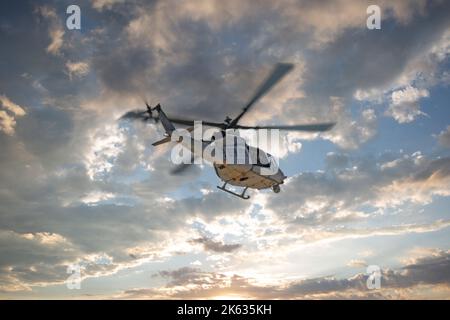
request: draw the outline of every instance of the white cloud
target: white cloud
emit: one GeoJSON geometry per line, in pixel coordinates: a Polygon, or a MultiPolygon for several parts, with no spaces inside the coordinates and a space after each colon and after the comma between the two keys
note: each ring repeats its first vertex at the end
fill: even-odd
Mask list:
{"type": "Polygon", "coordinates": [[[198,260],[196,260],[190,263],[190,264],[194,266],[201,266],[202,264],[202,262],[198,260]]]}
{"type": "Polygon", "coordinates": [[[429,91],[426,89],[418,89],[412,86],[408,86],[403,89],[397,90],[392,93],[392,101],[389,107],[386,111],[386,114],[394,118],[397,122],[402,123],[408,123],[414,121],[415,118],[420,115],[426,115],[420,109],[419,100],[429,96],[429,91]]]}
{"type": "Polygon", "coordinates": [[[328,133],[321,134],[323,137],[331,141],[344,149],[356,149],[362,144],[370,140],[376,133],[377,118],[374,110],[369,108],[362,111],[358,119],[355,120],[349,113],[348,110],[341,99],[337,98],[332,98],[332,109],[330,113],[336,123],[335,127],[328,133]]]}
{"type": "Polygon", "coordinates": [[[347,265],[348,266],[354,268],[363,268],[367,266],[367,262],[365,260],[357,259],[351,259],[347,265]]]}
{"type": "Polygon", "coordinates": [[[34,240],[40,242],[41,244],[52,245],[67,245],[68,243],[67,239],[60,235],[55,233],[43,232],[39,232],[37,233],[28,233],[20,235],[22,237],[29,240],[34,240]]]}
{"type": "Polygon", "coordinates": [[[98,10],[101,11],[106,8],[107,9],[111,9],[114,5],[119,4],[124,2],[124,0],[93,0],[92,3],[93,8],[98,10]]]}
{"type": "Polygon", "coordinates": [[[63,37],[65,33],[63,29],[61,28],[55,27],[55,29],[50,30],[49,33],[51,39],[51,43],[49,44],[46,51],[54,55],[58,55],[63,44],[63,37]]]}
{"type": "Polygon", "coordinates": [[[427,247],[414,247],[408,251],[404,257],[399,258],[402,264],[407,265],[415,264],[422,259],[429,257],[438,257],[442,252],[440,249],[427,247]]]}
{"type": "Polygon", "coordinates": [[[69,61],[66,62],[66,66],[69,76],[70,80],[71,79],[75,76],[80,78],[88,74],[90,69],[89,63],[81,61],[77,62],[73,62],[69,60],[69,61]]]}
{"type": "Polygon", "coordinates": [[[65,32],[62,23],[57,14],[55,9],[49,6],[42,6],[37,8],[37,12],[49,22],[49,31],[48,29],[50,39],[50,43],[45,50],[52,55],[59,55],[64,42],[63,39],[65,32]]]}
{"type": "Polygon", "coordinates": [[[25,110],[21,107],[13,102],[7,97],[4,95],[0,95],[0,100],[1,106],[5,109],[9,111],[16,116],[22,116],[26,114],[25,110]]]}
{"type": "Polygon", "coordinates": [[[116,196],[112,193],[108,192],[96,191],[94,191],[89,193],[80,199],[80,201],[86,204],[91,205],[95,205],[102,201],[108,200],[113,198],[116,196]]]}
{"type": "Polygon", "coordinates": [[[324,242],[328,243],[345,239],[356,239],[377,236],[391,236],[408,234],[413,233],[426,233],[441,230],[450,227],[450,220],[440,220],[429,224],[417,224],[395,225],[389,227],[377,228],[366,228],[368,229],[360,228],[338,228],[326,230],[318,230],[314,228],[307,229],[302,233],[301,241],[308,242],[324,242]]]}
{"type": "Polygon", "coordinates": [[[5,134],[12,135],[14,132],[14,128],[16,124],[16,122],[14,118],[4,111],[2,110],[0,110],[0,130],[4,132],[5,134]]]}
{"type": "Polygon", "coordinates": [[[126,137],[123,130],[118,128],[117,124],[113,123],[114,124],[108,124],[96,129],[90,136],[90,150],[87,150],[86,159],[86,165],[88,169],[89,178],[94,179],[100,178],[105,174],[109,172],[113,167],[115,161],[119,155],[122,152],[125,145],[126,137]]]}

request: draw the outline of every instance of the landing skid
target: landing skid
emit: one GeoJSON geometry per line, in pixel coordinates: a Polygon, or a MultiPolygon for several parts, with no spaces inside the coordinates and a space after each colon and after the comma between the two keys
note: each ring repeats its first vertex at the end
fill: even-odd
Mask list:
{"type": "Polygon", "coordinates": [[[245,200],[250,198],[250,196],[246,195],[245,194],[246,190],[247,192],[248,187],[245,187],[241,194],[233,192],[232,190],[226,189],[226,184],[227,186],[228,182],[225,182],[222,187],[218,186],[216,187],[221,190],[229,193],[242,199],[246,199],[245,200]]]}

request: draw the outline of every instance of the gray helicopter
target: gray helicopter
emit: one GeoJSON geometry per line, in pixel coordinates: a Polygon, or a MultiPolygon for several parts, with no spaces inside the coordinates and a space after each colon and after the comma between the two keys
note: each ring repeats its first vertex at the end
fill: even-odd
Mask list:
{"type": "MultiPolygon", "coordinates": [[[[245,193],[250,188],[260,190],[270,188],[276,193],[280,193],[280,186],[287,177],[283,173],[272,155],[260,149],[248,145],[243,138],[232,133],[235,129],[244,130],[251,129],[255,130],[264,129],[272,129],[296,131],[319,132],[330,130],[336,123],[324,123],[293,125],[259,126],[249,126],[238,124],[241,119],[259,99],[263,96],[289,72],[293,69],[293,64],[279,63],[274,68],[267,78],[258,88],[255,93],[237,117],[233,119],[227,117],[222,123],[206,121],[201,121],[202,125],[220,129],[209,140],[195,139],[189,133],[193,131],[197,121],[169,116],[164,112],[159,104],[152,108],[146,101],[147,110],[133,110],[124,114],[121,119],[161,122],[165,130],[165,137],[151,145],[155,146],[173,141],[180,145],[191,153],[191,159],[200,158],[213,165],[217,176],[224,182],[222,186],[218,186],[219,189],[243,199],[251,198],[245,193]],[[174,124],[189,126],[181,136],[174,124]],[[243,188],[241,193],[235,192],[227,187],[227,185],[243,188]],[[242,155],[238,160],[236,155],[242,155]]],[[[180,173],[190,166],[185,163],[179,165],[172,173],[180,173]]]]}

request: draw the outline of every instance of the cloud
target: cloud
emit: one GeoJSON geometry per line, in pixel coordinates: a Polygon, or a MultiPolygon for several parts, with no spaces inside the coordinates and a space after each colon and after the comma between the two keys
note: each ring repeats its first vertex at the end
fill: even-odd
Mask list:
{"type": "MultiPolygon", "coordinates": [[[[192,5],[169,1],[164,3],[130,5],[127,9],[132,15],[123,15],[125,4],[118,3],[109,8],[121,18],[101,36],[106,37],[121,33],[120,44],[107,41],[94,42],[100,54],[93,58],[92,66],[105,88],[116,94],[129,94],[140,95],[162,103],[168,112],[178,116],[188,114],[198,119],[219,120],[236,114],[274,63],[280,61],[290,61],[297,65],[296,71],[258,104],[244,122],[292,123],[299,122],[337,121],[337,126],[330,133],[296,136],[311,139],[324,138],[343,148],[354,149],[373,138],[377,130],[377,112],[372,99],[360,99],[371,103],[358,112],[352,112],[349,106],[356,92],[388,92],[392,95],[392,89],[406,88],[413,79],[405,80],[411,74],[436,74],[429,71],[423,72],[424,65],[437,50],[436,46],[449,24],[442,13],[444,4],[434,3],[427,8],[422,2],[382,2],[383,14],[387,22],[399,22],[400,28],[381,39],[376,33],[366,30],[365,15],[368,2],[355,1],[352,5],[345,3],[286,2],[280,6],[275,6],[269,1],[242,8],[241,2],[203,2],[192,5]],[[233,43],[229,42],[227,32],[242,35],[233,43]],[[424,50],[417,50],[415,44],[419,37],[424,44],[424,50]],[[397,54],[386,54],[385,47],[396,48],[397,54]],[[267,22],[261,22],[260,16],[271,13],[267,22]],[[351,50],[353,43],[358,43],[358,50],[351,50]],[[169,13],[174,17],[170,20],[163,19],[169,13]],[[336,57],[340,57],[339,67],[335,62],[336,57]],[[149,29],[154,30],[151,36],[147,33],[149,29]],[[191,39],[187,43],[179,39],[191,39]],[[200,33],[210,36],[198,37],[200,33]],[[346,32],[357,29],[361,32],[346,32]]],[[[440,59],[433,59],[434,70],[440,59]]]]}
{"type": "MultiPolygon", "coordinates": [[[[16,165],[21,168],[26,163],[32,167],[28,170],[3,172],[1,178],[13,191],[1,190],[0,197],[2,204],[2,228],[7,230],[13,228],[18,235],[12,238],[24,239],[20,235],[45,235],[58,234],[68,242],[61,249],[73,248],[47,265],[46,248],[40,245],[36,248],[30,245],[35,242],[22,242],[20,250],[11,245],[12,251],[1,255],[5,265],[17,267],[6,272],[10,286],[19,281],[26,287],[48,283],[61,283],[66,277],[65,268],[69,262],[75,262],[91,254],[105,254],[111,257],[113,263],[100,267],[93,265],[85,271],[87,276],[99,276],[113,273],[126,267],[131,263],[138,264],[145,260],[165,256],[170,238],[177,243],[186,242],[192,239],[192,233],[180,238],[176,236],[179,230],[189,230],[189,224],[200,219],[212,227],[212,223],[222,217],[229,218],[247,211],[251,203],[229,198],[218,192],[203,194],[201,198],[189,197],[183,199],[162,201],[165,191],[177,189],[177,184],[161,188],[154,184],[139,183],[128,186],[111,179],[115,174],[115,169],[108,172],[102,177],[91,179],[85,166],[61,169],[51,174],[35,163],[37,159],[15,145],[3,144],[16,165]],[[116,200],[112,203],[102,203],[109,194],[129,196],[122,204],[116,200]],[[27,278],[25,271],[39,264],[44,269],[33,278],[27,278]],[[33,250],[33,254],[26,259],[14,253],[16,249],[24,253],[33,250]],[[96,203],[96,206],[86,206],[82,202],[96,203]],[[117,234],[117,225],[121,225],[121,233],[117,234]],[[33,218],[38,218],[40,222],[36,224],[33,218]],[[130,259],[130,252],[137,258],[130,259]]],[[[419,188],[422,195],[426,192],[435,193],[446,186],[446,159],[436,162],[418,154],[397,158],[385,156],[370,166],[371,161],[356,160],[348,155],[329,154],[327,162],[329,175],[342,183],[333,182],[320,173],[303,174],[288,183],[283,203],[277,204],[269,196],[267,208],[277,206],[275,213],[279,220],[263,221],[264,229],[281,227],[288,243],[308,243],[384,235],[399,235],[414,232],[428,232],[448,227],[448,221],[439,221],[435,223],[402,225],[378,228],[343,228],[338,225],[367,218],[368,214],[351,205],[364,204],[377,194],[377,186],[390,185],[392,180],[411,181],[421,184],[433,177],[433,189],[419,188]],[[309,177],[313,179],[298,181],[309,187],[300,193],[297,189],[292,203],[288,186],[300,177],[309,177]],[[325,198],[328,207],[315,207],[314,200],[319,206],[325,198]],[[289,226],[311,226],[308,228],[290,230],[289,226]],[[307,207],[311,215],[303,216],[299,214],[307,207]],[[334,186],[343,193],[337,193],[329,188],[334,186]],[[374,177],[378,178],[371,184],[366,182],[374,177]],[[325,231],[321,226],[329,226],[325,231]]],[[[212,252],[237,252],[238,244],[228,244],[203,237],[194,241],[212,252]]],[[[277,242],[268,244],[268,255],[277,243],[280,251],[284,239],[274,238],[277,242]]],[[[167,162],[157,161],[150,164],[156,168],[156,172],[162,172],[158,166],[167,162]]],[[[407,194],[398,198],[407,201],[407,194]]],[[[9,237],[3,243],[12,243],[9,237]]],[[[386,204],[398,205],[390,200],[386,204]]],[[[417,197],[417,201],[429,200],[417,197]]],[[[260,241],[271,240],[269,236],[260,241]]],[[[174,248],[181,249],[178,243],[174,248]]]]}
{"type": "MultiPolygon", "coordinates": [[[[201,217],[207,220],[222,215],[231,215],[239,212],[249,204],[235,200],[231,202],[215,192],[211,193],[200,198],[189,198],[176,201],[159,201],[162,195],[157,189],[147,193],[143,204],[136,204],[134,198],[127,199],[126,196],[130,189],[117,183],[106,183],[101,180],[91,180],[87,171],[73,168],[59,171],[49,175],[38,169],[34,171],[30,168],[24,171],[22,175],[8,176],[3,172],[1,178],[14,191],[0,190],[0,198],[2,202],[2,218],[0,228],[5,230],[5,237],[1,243],[8,243],[1,255],[0,265],[9,266],[5,271],[5,278],[0,279],[5,289],[14,282],[20,282],[26,287],[61,283],[67,278],[66,269],[68,264],[86,260],[90,254],[105,254],[111,258],[111,264],[99,266],[90,263],[83,272],[86,277],[112,274],[131,265],[141,264],[146,259],[159,259],[165,255],[171,256],[181,249],[179,245],[173,246],[174,250],[164,254],[170,240],[186,243],[187,239],[175,236],[181,229],[186,228],[187,218],[201,217]],[[123,196],[124,205],[117,200],[110,202],[111,194],[123,196]],[[30,278],[24,270],[40,268],[42,272],[34,273],[30,278]],[[226,201],[227,205],[220,206],[221,210],[211,210],[219,201],[226,201]],[[53,243],[59,243],[58,248],[61,252],[51,251],[48,246],[53,243]],[[117,225],[121,225],[121,232],[117,234],[117,225]],[[130,260],[130,252],[135,258],[130,260]],[[40,223],[32,222],[36,218],[40,223]],[[22,185],[23,180],[29,181],[22,185]]],[[[217,248],[230,248],[225,245],[217,248]]]]}
{"type": "Polygon", "coordinates": [[[437,257],[441,255],[442,254],[442,250],[437,248],[427,247],[414,247],[406,252],[404,259],[403,257],[400,262],[404,265],[411,265],[415,264],[422,259],[429,257],[437,257]]]}
{"type": "Polygon", "coordinates": [[[386,115],[393,117],[397,122],[402,123],[407,123],[411,122],[418,116],[424,114],[420,109],[418,102],[421,98],[429,97],[429,91],[425,89],[419,89],[409,86],[408,87],[392,92],[392,103],[386,111],[386,115]]]}
{"type": "Polygon", "coordinates": [[[443,287],[447,288],[439,298],[445,298],[448,292],[450,283],[450,252],[442,251],[438,254],[418,259],[414,264],[410,264],[398,269],[382,269],[381,274],[381,290],[368,290],[366,284],[368,274],[360,273],[348,278],[337,278],[332,276],[306,279],[288,282],[277,285],[263,285],[255,283],[253,279],[235,275],[227,275],[218,273],[201,271],[200,269],[185,267],[180,269],[168,271],[162,271],[158,274],[169,279],[166,287],[147,289],[134,289],[123,292],[120,298],[153,298],[157,297],[172,298],[185,298],[206,299],[218,296],[231,295],[253,299],[315,299],[319,298],[334,299],[353,299],[357,298],[370,299],[405,298],[405,290],[412,291],[417,295],[426,298],[426,291],[420,293],[423,287],[429,286],[438,290],[443,287]]]}
{"type": "Polygon", "coordinates": [[[223,275],[214,273],[203,272],[198,268],[185,267],[176,270],[166,271],[160,271],[158,274],[162,277],[169,279],[168,286],[174,287],[183,286],[190,284],[198,285],[211,283],[209,284],[214,285],[225,280],[227,278],[223,275]]]}
{"type": "Polygon", "coordinates": [[[351,259],[347,265],[347,266],[355,268],[358,268],[367,267],[367,265],[368,265],[366,261],[358,259],[351,259]]]}
{"type": "Polygon", "coordinates": [[[0,102],[2,107],[7,110],[11,112],[13,115],[18,116],[24,116],[26,113],[24,109],[10,100],[9,98],[4,95],[0,95],[0,102]]]}
{"type": "Polygon", "coordinates": [[[2,131],[8,135],[13,135],[15,131],[16,122],[16,118],[24,116],[26,113],[23,107],[20,106],[11,101],[8,97],[4,95],[0,95],[0,131],[2,131]]]}
{"type": "Polygon", "coordinates": [[[66,62],[66,66],[69,76],[70,79],[73,79],[74,76],[80,78],[88,74],[89,72],[89,64],[86,62],[81,61],[77,62],[71,62],[70,60],[66,62]]]}
{"type": "Polygon", "coordinates": [[[360,119],[354,121],[345,109],[344,102],[340,99],[335,97],[331,99],[332,103],[332,109],[330,113],[331,118],[337,123],[334,129],[330,133],[326,133],[322,135],[325,139],[328,139],[344,149],[355,149],[360,145],[371,139],[376,133],[376,122],[377,118],[373,109],[367,109],[361,112],[360,119]]]}
{"type": "Polygon", "coordinates": [[[191,240],[191,243],[195,243],[202,244],[206,250],[221,253],[228,253],[236,250],[240,248],[242,246],[239,244],[225,244],[221,242],[205,237],[195,239],[191,240]]]}
{"type": "Polygon", "coordinates": [[[49,31],[50,39],[51,37],[51,42],[47,48],[47,52],[51,53],[51,54],[55,55],[59,54],[61,48],[63,44],[63,37],[65,33],[63,29],[57,28],[56,28],[49,31]]]}
{"type": "Polygon", "coordinates": [[[450,220],[439,220],[429,224],[412,224],[394,225],[386,227],[374,228],[352,228],[338,227],[325,230],[318,230],[314,228],[305,229],[300,236],[301,241],[308,243],[312,243],[322,241],[330,242],[331,241],[336,241],[346,239],[353,239],[377,236],[391,236],[408,234],[413,233],[423,233],[437,231],[450,227],[450,220]]]}
{"type": "Polygon", "coordinates": [[[447,126],[447,128],[445,130],[441,131],[439,135],[437,136],[439,144],[444,147],[449,148],[450,148],[450,126],[447,126]]]}
{"type": "Polygon", "coordinates": [[[289,178],[282,188],[283,198],[268,194],[268,201],[266,207],[276,212],[282,219],[298,225],[319,225],[341,223],[355,221],[368,217],[363,211],[364,206],[369,206],[375,209],[380,208],[395,208],[406,203],[423,204],[431,203],[433,196],[446,196],[450,194],[449,158],[429,159],[420,153],[405,155],[396,158],[391,154],[386,154],[378,158],[351,158],[343,154],[329,153],[326,159],[327,171],[305,172],[289,178]]]}
{"type": "Polygon", "coordinates": [[[419,166],[418,170],[406,177],[393,181],[388,185],[379,188],[379,198],[377,201],[379,206],[396,206],[409,201],[413,203],[419,203],[426,204],[431,202],[433,196],[446,196],[450,195],[450,191],[447,186],[449,185],[450,179],[450,158],[441,158],[429,162],[423,167],[419,166]]]}
{"type": "Polygon", "coordinates": [[[44,282],[50,277],[54,278],[57,277],[61,280],[65,279],[65,268],[61,266],[62,261],[70,257],[73,258],[77,251],[72,244],[59,234],[39,233],[34,234],[30,233],[22,234],[11,231],[1,230],[0,237],[3,243],[9,244],[1,249],[2,258],[0,261],[0,267],[2,271],[2,275],[0,279],[2,291],[13,291],[26,289],[31,290],[29,283],[39,284],[44,282]],[[46,261],[43,263],[29,264],[37,259],[40,261],[46,261]],[[25,252],[24,247],[31,251],[25,252]]]}
{"type": "MultiPolygon", "coordinates": [[[[420,285],[443,285],[448,287],[450,284],[450,275],[449,271],[450,257],[450,252],[446,251],[441,251],[439,255],[430,256],[419,259],[413,264],[410,264],[396,270],[388,269],[381,271],[381,288],[380,293],[382,298],[384,293],[390,289],[400,289],[413,288],[420,285]]],[[[298,282],[298,283],[289,285],[286,292],[294,297],[321,294],[341,293],[349,290],[363,291],[367,290],[366,285],[367,275],[362,274],[358,274],[350,278],[346,279],[327,278],[311,279],[298,282]]]]}
{"type": "Polygon", "coordinates": [[[50,39],[50,43],[45,50],[52,55],[59,55],[64,42],[63,38],[65,33],[63,26],[57,14],[55,9],[49,6],[41,6],[37,8],[37,11],[42,17],[48,21],[49,25],[49,31],[48,29],[50,39]]]}
{"type": "Polygon", "coordinates": [[[0,111],[0,130],[9,135],[12,135],[14,132],[14,128],[16,124],[16,123],[13,117],[9,116],[5,111],[1,110],[0,111]]]}
{"type": "Polygon", "coordinates": [[[96,0],[92,1],[92,3],[93,8],[94,8],[101,11],[105,9],[111,9],[113,5],[118,4],[124,2],[124,0],[96,0]]]}
{"type": "MultiPolygon", "coordinates": [[[[433,26],[440,30],[438,34],[431,35],[426,32],[409,28],[407,30],[416,36],[423,36],[431,40],[423,50],[410,52],[411,54],[407,60],[401,61],[397,61],[399,64],[395,66],[390,66],[391,71],[395,70],[397,74],[389,80],[379,85],[364,89],[358,88],[354,94],[356,100],[380,104],[388,103],[388,107],[384,112],[387,116],[392,117],[399,123],[408,123],[414,121],[419,115],[426,115],[420,108],[420,100],[430,96],[430,92],[429,88],[439,84],[445,85],[448,83],[445,65],[446,58],[450,51],[450,37],[449,26],[441,20],[444,16],[438,14],[439,18],[434,21],[438,23],[433,26]],[[401,70],[397,70],[400,66],[401,70]]],[[[431,7],[437,9],[436,3],[432,3],[431,7]]],[[[391,72],[387,69],[382,71],[391,72]]]]}

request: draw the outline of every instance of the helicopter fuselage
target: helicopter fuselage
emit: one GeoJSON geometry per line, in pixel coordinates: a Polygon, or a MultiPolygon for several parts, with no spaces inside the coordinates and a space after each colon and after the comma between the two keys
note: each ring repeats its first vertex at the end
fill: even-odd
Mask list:
{"type": "Polygon", "coordinates": [[[214,168],[218,177],[225,182],[231,185],[250,188],[259,190],[269,188],[283,184],[285,178],[286,178],[280,168],[275,174],[269,175],[265,175],[261,174],[261,169],[258,165],[240,164],[214,164],[214,168]]]}
{"type": "Polygon", "coordinates": [[[191,152],[195,158],[205,160],[213,166],[217,175],[225,184],[218,188],[238,196],[243,197],[244,193],[240,194],[237,194],[225,188],[227,184],[245,188],[244,192],[247,188],[258,189],[258,190],[270,188],[277,193],[280,191],[279,185],[284,183],[286,177],[279,167],[273,156],[258,148],[247,145],[244,139],[233,135],[233,139],[229,139],[225,138],[213,141],[199,141],[189,136],[185,136],[177,142],[183,147],[191,152]],[[213,152],[219,150],[223,152],[213,152]],[[252,158],[252,154],[257,156],[252,158]]]}

